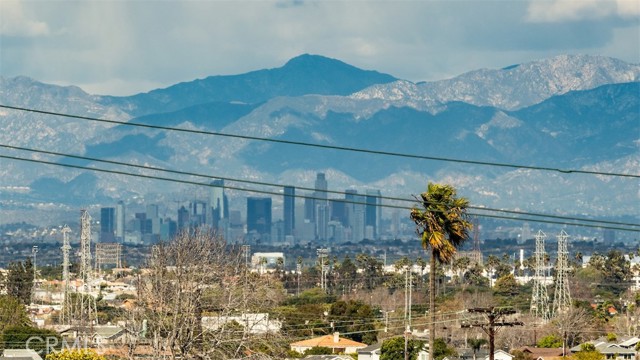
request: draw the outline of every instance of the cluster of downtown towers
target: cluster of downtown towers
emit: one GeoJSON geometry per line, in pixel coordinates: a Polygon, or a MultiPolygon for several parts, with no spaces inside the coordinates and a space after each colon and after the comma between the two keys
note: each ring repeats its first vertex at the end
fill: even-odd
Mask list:
{"type": "Polygon", "coordinates": [[[246,210],[246,223],[243,223],[240,211],[230,210],[223,180],[213,180],[206,200],[193,200],[187,207],[181,206],[178,210],[177,221],[168,218],[161,218],[158,214],[158,204],[147,205],[145,213],[135,213],[135,217],[128,221],[125,215],[125,204],[121,201],[114,207],[102,207],[100,217],[100,242],[150,243],[169,239],[178,232],[186,229],[206,226],[214,229],[228,241],[267,244],[284,244],[293,245],[300,242],[323,240],[338,243],[350,241],[357,242],[363,239],[378,239],[381,235],[381,194],[379,190],[367,190],[363,195],[352,189],[345,190],[343,198],[328,198],[327,182],[324,172],[316,175],[314,192],[304,195],[303,219],[296,220],[296,187],[285,185],[283,193],[283,220],[272,221],[272,197],[247,197],[246,210]]]}

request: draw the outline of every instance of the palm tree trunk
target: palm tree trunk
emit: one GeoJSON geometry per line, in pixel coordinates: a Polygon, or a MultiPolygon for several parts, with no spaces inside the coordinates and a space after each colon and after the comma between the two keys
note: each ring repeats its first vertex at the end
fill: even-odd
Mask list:
{"type": "Polygon", "coordinates": [[[436,257],[432,250],[430,262],[430,272],[429,277],[430,281],[429,288],[429,311],[430,315],[429,330],[429,359],[434,360],[434,355],[433,355],[435,339],[435,302],[436,280],[436,257]]]}

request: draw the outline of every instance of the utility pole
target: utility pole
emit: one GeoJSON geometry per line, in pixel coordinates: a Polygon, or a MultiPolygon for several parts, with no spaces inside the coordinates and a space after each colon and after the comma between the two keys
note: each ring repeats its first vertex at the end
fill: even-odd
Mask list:
{"type": "Polygon", "coordinates": [[[413,282],[412,275],[411,266],[409,266],[409,307],[408,312],[409,310],[408,318],[408,322],[409,328],[411,328],[412,322],[412,290],[413,282]]]}
{"type": "Polygon", "coordinates": [[[321,289],[325,290],[326,293],[326,289],[327,285],[326,282],[326,275],[327,267],[325,264],[325,258],[327,257],[328,253],[328,249],[326,248],[319,248],[321,249],[317,249],[317,255],[319,256],[321,272],[321,289]]]}
{"type": "Polygon", "coordinates": [[[243,315],[245,322],[243,329],[243,340],[246,338],[247,334],[248,323],[247,308],[247,291],[248,281],[249,263],[250,245],[242,245],[242,249],[244,253],[245,257],[244,279],[243,294],[243,315]]]}
{"type": "Polygon", "coordinates": [[[297,288],[296,295],[299,296],[300,292],[300,277],[302,268],[302,264],[301,263],[297,263],[299,264],[296,264],[297,283],[297,288]]]}
{"type": "Polygon", "coordinates": [[[38,251],[38,247],[39,246],[35,245],[32,247],[33,263],[33,280],[31,296],[32,296],[32,303],[35,303],[35,291],[37,287],[37,267],[36,260],[38,251]]]}
{"type": "Polygon", "coordinates": [[[404,347],[404,360],[409,360],[408,347],[408,338],[411,333],[409,326],[407,326],[404,333],[404,341],[405,339],[404,347]]]}
{"type": "Polygon", "coordinates": [[[503,317],[510,315],[515,314],[515,310],[504,308],[499,308],[489,307],[487,308],[471,308],[466,311],[472,313],[480,313],[485,315],[487,322],[482,323],[477,321],[472,323],[464,323],[460,326],[463,328],[480,327],[489,337],[489,360],[494,360],[495,352],[495,335],[497,327],[514,326],[521,326],[525,324],[520,321],[505,321],[503,317]]]}
{"type": "Polygon", "coordinates": [[[383,310],[379,310],[380,312],[384,313],[385,317],[385,325],[384,332],[387,333],[388,331],[388,319],[389,313],[392,313],[396,311],[392,310],[388,310],[388,311],[383,310]]]}

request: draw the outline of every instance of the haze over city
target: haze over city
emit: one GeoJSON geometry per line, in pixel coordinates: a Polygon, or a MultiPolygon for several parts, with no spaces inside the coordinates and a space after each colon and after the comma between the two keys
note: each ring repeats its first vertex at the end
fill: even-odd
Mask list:
{"type": "Polygon", "coordinates": [[[0,1],[0,360],[17,357],[38,360],[170,359],[446,360],[640,360],[640,2],[623,0],[429,1],[61,1],[0,1]]]}

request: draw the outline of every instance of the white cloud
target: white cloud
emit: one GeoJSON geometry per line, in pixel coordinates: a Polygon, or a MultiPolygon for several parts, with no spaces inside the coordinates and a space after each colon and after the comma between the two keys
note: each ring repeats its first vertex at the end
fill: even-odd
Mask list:
{"type": "Polygon", "coordinates": [[[80,86],[91,93],[108,93],[124,95],[212,75],[227,75],[280,66],[293,57],[307,52],[339,59],[360,68],[382,71],[411,81],[436,80],[481,67],[495,68],[566,53],[594,53],[637,62],[639,26],[631,19],[640,12],[638,1],[591,0],[463,1],[436,0],[422,1],[311,1],[289,0],[251,1],[82,1],[0,0],[0,47],[3,76],[27,75],[41,81],[80,86]],[[12,38],[8,33],[24,35],[12,38]]]}
{"type": "Polygon", "coordinates": [[[8,36],[27,37],[43,36],[49,34],[49,26],[44,22],[29,19],[24,13],[21,1],[4,1],[4,0],[0,2],[0,35],[8,36]]]}
{"type": "Polygon", "coordinates": [[[534,0],[529,5],[527,16],[527,20],[533,22],[556,22],[569,21],[594,20],[612,16],[617,16],[623,18],[632,18],[640,16],[640,3],[636,0],[534,0]]]}

